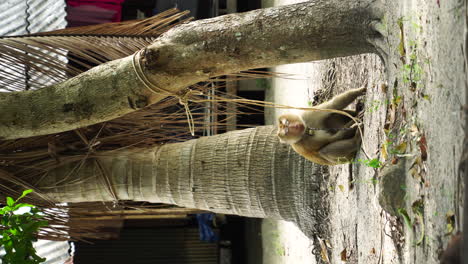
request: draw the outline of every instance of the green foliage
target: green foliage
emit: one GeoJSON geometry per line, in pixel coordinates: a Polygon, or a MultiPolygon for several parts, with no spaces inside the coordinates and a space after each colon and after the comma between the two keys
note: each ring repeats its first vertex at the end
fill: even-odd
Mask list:
{"type": "Polygon", "coordinates": [[[4,248],[6,253],[2,258],[2,264],[36,264],[44,262],[46,259],[38,256],[35,249],[33,247],[33,242],[37,241],[36,235],[39,229],[40,228],[48,225],[48,221],[41,220],[43,217],[41,211],[36,207],[30,204],[24,203],[19,203],[17,202],[28,194],[32,192],[32,190],[25,190],[19,198],[15,200],[10,197],[6,197],[6,206],[0,209],[1,221],[0,230],[1,234],[0,242],[0,246],[4,248]],[[19,212],[20,209],[26,211],[23,213],[19,212]],[[26,208],[30,209],[28,212],[26,208]]]}
{"type": "Polygon", "coordinates": [[[385,104],[381,101],[377,100],[372,100],[374,101],[370,102],[368,108],[367,106],[367,111],[371,113],[376,112],[380,107],[381,106],[385,104]]]}
{"type": "Polygon", "coordinates": [[[358,159],[358,162],[366,166],[373,168],[380,168],[382,165],[380,161],[378,159],[374,158],[375,159],[366,160],[362,159],[358,159]]]}
{"type": "Polygon", "coordinates": [[[403,218],[403,221],[409,230],[412,230],[413,223],[412,222],[406,210],[407,209],[401,208],[400,207],[397,211],[399,215],[403,218]]]}
{"type": "MultiPolygon", "coordinates": [[[[398,19],[397,23],[400,29],[400,42],[398,47],[398,51],[400,55],[401,59],[403,63],[402,72],[402,78],[404,83],[411,85],[412,90],[414,90],[418,84],[422,81],[424,73],[421,63],[430,63],[430,59],[421,60],[418,56],[418,40],[405,40],[404,24],[409,23],[415,34],[423,33],[423,27],[416,22],[411,19],[406,19],[402,17],[398,19]],[[407,61],[409,56],[409,62],[407,61]]],[[[411,35],[408,31],[405,35],[411,35]]]]}
{"type": "Polygon", "coordinates": [[[418,83],[422,80],[423,70],[421,66],[417,63],[417,59],[416,55],[412,54],[410,60],[410,64],[404,64],[403,67],[403,82],[406,83],[414,82],[418,83]]]}
{"type": "Polygon", "coordinates": [[[415,201],[412,205],[412,210],[414,214],[415,214],[418,221],[418,223],[420,227],[420,235],[417,241],[415,241],[415,245],[420,245],[423,241],[425,236],[425,232],[424,217],[423,218],[424,210],[424,203],[422,199],[415,201]]]}

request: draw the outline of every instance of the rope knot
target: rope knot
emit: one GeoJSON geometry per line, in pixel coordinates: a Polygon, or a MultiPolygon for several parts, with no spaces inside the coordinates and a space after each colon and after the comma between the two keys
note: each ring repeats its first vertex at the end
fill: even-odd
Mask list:
{"type": "Polygon", "coordinates": [[[184,107],[191,135],[194,136],[195,134],[195,126],[193,117],[189,107],[189,98],[194,92],[190,89],[186,89],[186,90],[175,93],[169,90],[161,88],[152,82],[150,80],[145,74],[141,65],[141,52],[144,52],[145,49],[141,49],[133,54],[132,59],[132,65],[136,76],[139,81],[148,89],[152,92],[159,95],[161,94],[175,97],[179,99],[179,103],[184,107]]]}

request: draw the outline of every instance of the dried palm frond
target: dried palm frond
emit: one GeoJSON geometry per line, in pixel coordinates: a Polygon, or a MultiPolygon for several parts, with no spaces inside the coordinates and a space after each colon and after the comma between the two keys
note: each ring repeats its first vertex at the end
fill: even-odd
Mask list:
{"type": "MultiPolygon", "coordinates": [[[[99,165],[99,161],[94,152],[107,151],[131,147],[146,147],[166,143],[182,141],[192,138],[188,129],[185,110],[177,98],[168,97],[154,105],[108,122],[58,134],[6,141],[0,141],[0,202],[7,196],[16,197],[24,189],[34,189],[34,183],[38,182],[49,171],[65,164],[75,163],[75,169],[69,173],[79,180],[81,164],[89,159],[99,165]]],[[[0,38],[0,91],[19,91],[31,89],[38,89],[44,86],[63,81],[99,64],[129,55],[153,42],[158,36],[172,27],[189,19],[184,17],[188,14],[172,9],[151,18],[143,20],[66,29],[26,36],[0,38]]],[[[53,225],[52,229],[42,230],[41,238],[67,240],[71,235],[74,239],[89,238],[106,238],[109,234],[100,233],[101,223],[94,221],[83,222],[70,220],[70,216],[76,219],[86,215],[81,212],[96,208],[96,204],[65,205],[57,203],[38,190],[31,197],[25,197],[26,201],[42,207],[45,211],[45,217],[53,225]]],[[[233,111],[226,107],[226,100],[239,98],[219,91],[226,79],[219,77],[203,84],[195,85],[190,89],[206,92],[208,88],[214,91],[210,96],[194,96],[189,104],[197,134],[201,136],[206,128],[215,126],[220,131],[225,131],[226,119],[233,118],[237,114],[259,113],[257,109],[246,107],[243,113],[237,108],[233,111]],[[217,119],[207,119],[206,115],[217,115],[217,119]]],[[[265,78],[274,76],[294,78],[294,76],[260,71],[248,71],[229,75],[231,81],[255,78],[265,78]]],[[[120,201],[110,206],[102,206],[101,210],[118,210],[125,206],[125,202],[120,201]]],[[[122,222],[116,217],[114,223],[106,223],[118,229],[122,222]]],[[[114,186],[106,180],[106,173],[102,171],[101,175],[111,191],[114,186]]]]}
{"type": "Polygon", "coordinates": [[[0,91],[16,91],[36,89],[65,80],[104,62],[121,58],[130,55],[136,51],[149,45],[161,34],[178,24],[183,23],[192,18],[186,18],[188,11],[180,12],[176,9],[171,9],[147,19],[104,24],[65,29],[31,35],[6,37],[0,38],[0,91]]]}
{"type": "MultiPolygon", "coordinates": [[[[76,165],[69,175],[78,181],[83,175],[80,170],[83,163],[89,161],[98,163],[99,159],[94,153],[100,151],[109,151],[131,147],[149,147],[170,142],[178,142],[193,138],[188,131],[186,123],[186,117],[183,106],[178,104],[178,99],[170,97],[154,105],[108,122],[57,134],[16,140],[0,141],[0,202],[6,196],[18,197],[18,192],[27,188],[34,188],[35,182],[40,181],[47,172],[55,168],[72,163],[76,165]]],[[[117,236],[125,216],[114,215],[103,222],[97,214],[95,221],[89,214],[99,208],[98,212],[109,212],[127,207],[127,201],[117,201],[112,204],[103,204],[99,207],[94,203],[72,204],[59,204],[37,189],[34,196],[25,197],[26,202],[34,204],[44,209],[45,218],[54,227],[41,230],[39,237],[51,240],[68,240],[107,239],[117,236]]],[[[200,95],[193,98],[190,104],[190,108],[193,113],[197,135],[202,135],[205,127],[217,126],[222,131],[226,125],[225,120],[241,114],[261,114],[257,109],[251,108],[246,104],[247,112],[240,112],[238,106],[235,112],[228,112],[225,103],[226,98],[238,100],[239,96],[227,95],[218,90],[209,100],[200,95]],[[205,117],[207,108],[211,108],[213,112],[220,117],[217,122],[207,121],[205,117]]],[[[206,84],[192,87],[197,90],[206,90],[206,84]]],[[[219,86],[211,86],[212,89],[223,89],[222,82],[219,86]]],[[[106,188],[113,190],[112,184],[106,181],[106,188]]],[[[133,205],[135,209],[140,205],[133,205]]]]}

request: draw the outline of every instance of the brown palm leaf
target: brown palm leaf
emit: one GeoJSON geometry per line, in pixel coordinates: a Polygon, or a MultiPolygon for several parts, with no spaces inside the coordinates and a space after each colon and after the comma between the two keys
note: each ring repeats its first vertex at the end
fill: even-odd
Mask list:
{"type": "Polygon", "coordinates": [[[102,63],[127,56],[149,45],[160,35],[176,25],[192,19],[187,17],[188,11],[180,12],[176,9],[171,9],[146,19],[65,29],[31,35],[7,37],[0,38],[0,91],[18,91],[36,89],[66,80],[102,63]]]}
{"type": "MultiPolygon", "coordinates": [[[[104,24],[60,30],[32,35],[0,38],[0,91],[19,91],[39,88],[65,80],[102,63],[127,56],[149,45],[160,35],[174,26],[191,18],[185,18],[188,12],[181,12],[173,9],[144,20],[104,24]]],[[[115,150],[120,148],[154,146],[161,143],[182,141],[192,137],[188,130],[185,110],[177,98],[170,97],[144,109],[108,122],[58,134],[6,141],[0,141],[0,202],[6,196],[16,197],[24,188],[34,188],[35,184],[51,169],[70,163],[76,164],[75,168],[70,174],[78,172],[83,162],[91,159],[99,166],[99,161],[94,152],[115,150]]],[[[227,119],[241,113],[238,109],[228,110],[223,99],[238,99],[236,96],[223,94],[222,82],[229,81],[276,76],[286,78],[291,76],[278,73],[268,73],[261,71],[246,71],[232,74],[228,78],[219,77],[199,85],[194,85],[191,89],[201,91],[212,90],[211,97],[195,96],[189,104],[197,134],[201,136],[206,129],[215,126],[221,130],[225,129],[227,119]],[[215,121],[205,118],[214,114],[218,115],[215,121]]],[[[27,199],[45,210],[46,219],[56,228],[39,236],[50,239],[66,239],[70,236],[76,239],[93,237],[102,238],[107,237],[99,229],[101,223],[96,222],[70,221],[69,215],[79,219],[84,215],[79,209],[89,210],[97,206],[93,204],[73,205],[58,205],[39,190],[27,199]]],[[[100,174],[111,192],[113,188],[104,170],[100,174]]],[[[120,227],[121,222],[117,216],[114,227],[120,227]]],[[[102,210],[112,210],[106,204],[102,210]]],[[[120,201],[119,206],[125,205],[126,201],[120,201]]],[[[244,114],[251,114],[253,109],[244,114]]]]}

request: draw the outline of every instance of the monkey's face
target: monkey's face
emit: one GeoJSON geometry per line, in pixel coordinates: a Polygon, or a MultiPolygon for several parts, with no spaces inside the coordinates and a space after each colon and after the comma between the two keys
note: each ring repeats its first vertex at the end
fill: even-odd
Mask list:
{"type": "Polygon", "coordinates": [[[278,136],[281,142],[291,144],[298,142],[303,136],[305,131],[305,127],[304,123],[300,117],[296,115],[291,114],[287,114],[279,117],[278,132],[278,136]]]}

